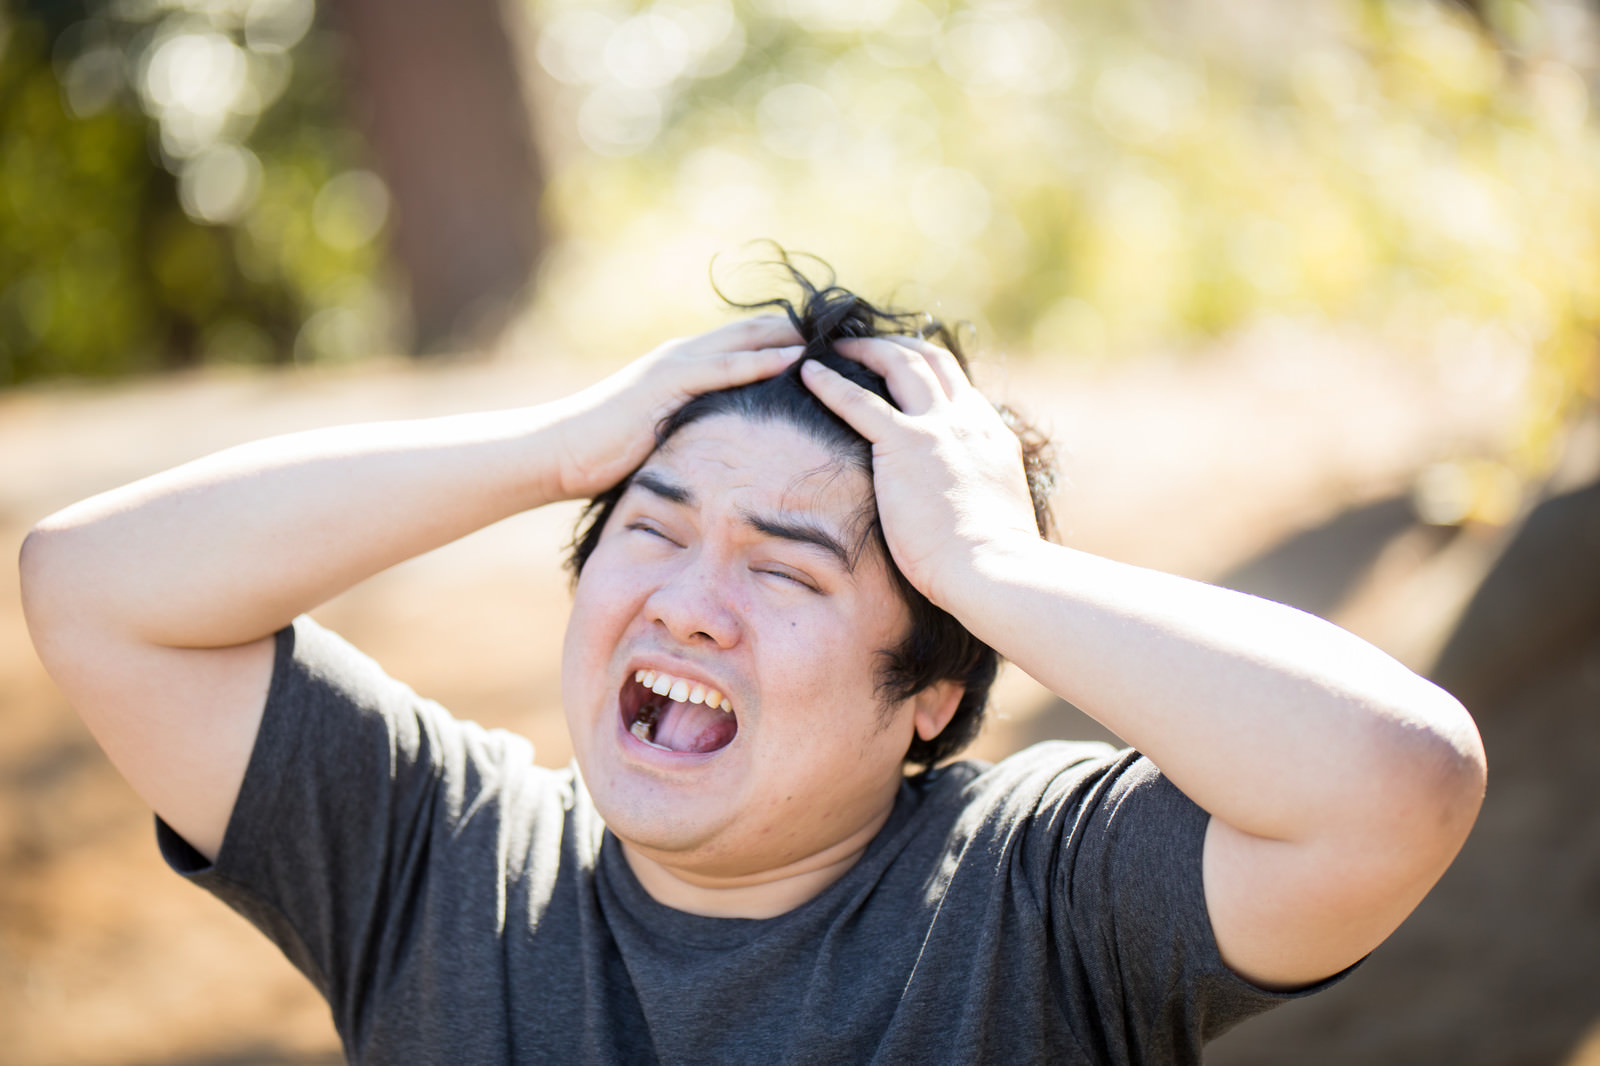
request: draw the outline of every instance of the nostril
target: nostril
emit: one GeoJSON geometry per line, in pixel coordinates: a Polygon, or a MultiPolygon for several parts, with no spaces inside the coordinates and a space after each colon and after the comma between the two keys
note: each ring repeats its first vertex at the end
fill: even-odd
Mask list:
{"type": "Polygon", "coordinates": [[[664,619],[657,619],[657,624],[669,632],[675,639],[687,644],[696,644],[704,642],[717,644],[718,640],[713,634],[704,629],[693,629],[685,632],[664,619]]]}
{"type": "Polygon", "coordinates": [[[647,599],[644,609],[649,619],[682,644],[707,644],[718,647],[726,647],[736,642],[739,625],[729,597],[729,588],[720,580],[707,575],[697,579],[687,574],[680,574],[677,579],[657,587],[647,599]]]}

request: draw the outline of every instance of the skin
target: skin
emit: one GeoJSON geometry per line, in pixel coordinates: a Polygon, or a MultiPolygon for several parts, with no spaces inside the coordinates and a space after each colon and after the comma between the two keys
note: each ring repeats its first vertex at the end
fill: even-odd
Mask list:
{"type": "Polygon", "coordinates": [[[1016,441],[950,354],[916,339],[848,341],[840,349],[885,376],[900,411],[816,363],[801,368],[806,385],[873,444],[874,487],[886,539],[895,562],[919,590],[1049,689],[1083,709],[1141,751],[1211,816],[1202,862],[1206,899],[1222,957],[1236,972],[1262,985],[1287,988],[1320,980],[1361,959],[1399,925],[1443,873],[1464,841],[1481,805],[1487,762],[1471,717],[1454,698],[1367,643],[1321,619],[1254,597],[1074,551],[1036,537],[1016,441]]]}
{"type": "Polygon", "coordinates": [[[272,668],[271,633],[373,574],[510,515],[551,502],[589,497],[617,483],[648,456],[654,444],[647,428],[695,394],[768,377],[799,357],[798,337],[785,319],[766,315],[665,344],[576,396],[540,406],[416,421],[337,427],[246,444],[82,501],[40,522],[24,542],[21,561],[22,604],[40,659],[118,769],[145,801],[204,856],[217,856],[258,728],[272,668]]]}
{"type": "MultiPolygon", "coordinates": [[[[832,639],[829,625],[876,638],[905,621],[881,610],[879,559],[813,600],[768,590],[774,561],[832,582],[741,525],[741,512],[761,508],[837,524],[865,497],[861,483],[814,476],[829,461],[776,428],[709,418],[651,459],[650,426],[693,394],[771,375],[799,355],[788,323],[765,317],[664,346],[580,395],[535,408],[307,433],[242,447],[83,502],[40,523],[23,548],[23,601],[38,653],[119,769],[160,815],[208,857],[220,846],[262,713],[275,629],[375,572],[520,510],[603,491],[644,462],[693,491],[694,506],[630,500],[633,518],[658,524],[662,539],[615,521],[580,584],[564,673],[570,715],[586,778],[646,889],[666,903],[710,915],[778,914],[810,898],[852,863],[882,820],[911,731],[937,730],[959,693],[940,685],[893,710],[877,734],[859,647],[832,639]],[[637,663],[725,684],[741,717],[740,734],[724,752],[695,764],[655,760],[616,737],[615,693],[637,663]],[[828,731],[803,728],[820,715],[839,729],[831,749],[828,731]],[[849,786],[837,804],[825,799],[841,773],[849,786]],[[826,677],[826,700],[807,697],[826,677]]],[[[914,339],[888,338],[839,345],[886,378],[898,409],[814,363],[803,369],[808,388],[872,443],[872,488],[891,555],[909,581],[1003,655],[1142,750],[1211,817],[1202,863],[1206,899],[1222,957],[1243,976],[1269,986],[1319,981],[1369,952],[1410,912],[1460,849],[1481,802],[1485,758],[1470,716],[1448,695],[1337,627],[1280,605],[1044,543],[1035,533],[1017,442],[947,353],[914,339]]]]}
{"type": "Polygon", "coordinates": [[[663,902],[694,913],[768,917],[803,902],[851,866],[891,812],[904,756],[916,730],[935,736],[954,710],[960,688],[940,684],[884,713],[876,688],[876,654],[901,642],[910,625],[878,550],[867,549],[854,564],[815,543],[774,535],[772,529],[805,524],[841,545],[854,544],[871,482],[791,426],[722,415],[691,424],[651,458],[619,503],[579,581],[563,652],[563,699],[578,761],[592,798],[645,887],[663,902]],[[661,752],[622,729],[617,692],[640,668],[698,679],[728,695],[737,712],[738,733],[727,747],[709,754],[661,752]]]}

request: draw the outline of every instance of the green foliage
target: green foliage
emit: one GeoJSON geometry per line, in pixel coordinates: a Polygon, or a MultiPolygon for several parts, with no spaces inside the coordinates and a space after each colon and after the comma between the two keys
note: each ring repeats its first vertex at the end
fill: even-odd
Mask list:
{"type": "Polygon", "coordinates": [[[202,362],[256,362],[339,357],[371,345],[387,326],[381,276],[384,191],[373,176],[357,169],[362,145],[346,126],[334,76],[336,40],[311,25],[309,0],[240,3],[167,1],[144,4],[91,3],[76,18],[67,6],[0,8],[0,386],[55,376],[110,376],[202,362]]]}
{"type": "MultiPolygon", "coordinates": [[[[1486,27],[1438,0],[1306,0],[1302,4],[1129,0],[528,0],[543,78],[543,141],[554,150],[545,209],[559,237],[539,279],[538,308],[578,352],[626,352],[705,321],[707,264],[720,254],[718,281],[743,296],[729,262],[758,237],[826,255],[849,284],[977,324],[987,341],[1069,359],[1201,342],[1270,315],[1361,325],[1407,350],[1510,349],[1535,353],[1523,468],[1536,469],[1565,416],[1598,393],[1594,338],[1600,300],[1600,150],[1588,94],[1598,27],[1588,9],[1546,0],[1492,0],[1486,27]]],[[[337,37],[310,20],[312,0],[97,0],[82,18],[12,0],[0,29],[0,384],[59,374],[110,374],[198,361],[343,358],[382,343],[389,318],[383,267],[386,197],[341,113],[337,37]]]]}
{"type": "Polygon", "coordinates": [[[1411,349],[1467,335],[1501,348],[1535,349],[1556,410],[1595,395],[1592,335],[1600,305],[1600,172],[1585,83],[1541,28],[1542,7],[1510,3],[1521,37],[1496,41],[1460,9],[1427,0],[1311,0],[1297,5],[1083,0],[1073,3],[912,0],[544,0],[533,8],[542,31],[539,58],[561,89],[554,119],[575,149],[561,162],[549,199],[572,242],[547,279],[547,304],[577,340],[597,340],[598,308],[621,298],[654,323],[703,302],[705,261],[761,236],[827,255],[850,283],[899,292],[912,304],[935,292],[1001,342],[1076,359],[1195,342],[1269,315],[1361,323],[1411,349]]]}
{"type": "Polygon", "coordinates": [[[153,361],[157,326],[152,306],[153,287],[143,283],[137,255],[141,209],[151,177],[146,163],[142,123],[127,114],[105,113],[83,122],[68,122],[48,59],[42,28],[27,23],[11,26],[0,75],[0,233],[5,235],[0,245],[0,381],[11,382],[53,373],[92,373],[104,366],[100,347],[112,338],[123,338],[119,360],[132,367],[153,361]]]}

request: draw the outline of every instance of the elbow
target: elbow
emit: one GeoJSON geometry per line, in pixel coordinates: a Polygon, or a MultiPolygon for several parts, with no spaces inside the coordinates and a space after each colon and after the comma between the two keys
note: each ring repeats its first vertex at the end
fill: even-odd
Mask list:
{"type": "Polygon", "coordinates": [[[42,522],[33,528],[24,539],[20,549],[18,563],[21,600],[25,618],[32,630],[43,612],[43,608],[48,599],[51,548],[48,542],[53,535],[42,522]]]}
{"type": "Polygon", "coordinates": [[[37,643],[43,628],[55,613],[53,606],[59,598],[58,581],[53,580],[53,571],[58,568],[54,562],[54,541],[59,535],[42,522],[35,526],[22,541],[22,548],[18,555],[18,586],[22,596],[22,618],[26,619],[29,632],[37,643]]]}
{"type": "Polygon", "coordinates": [[[48,674],[65,689],[70,681],[104,665],[107,648],[104,629],[98,616],[104,596],[104,583],[96,579],[73,528],[50,519],[41,522],[25,536],[19,554],[19,589],[23,617],[36,654],[48,674]]]}
{"type": "Polygon", "coordinates": [[[1420,839],[1421,851],[1439,853],[1447,865],[1467,839],[1482,806],[1487,786],[1487,760],[1481,737],[1470,714],[1460,702],[1441,689],[1434,689],[1433,704],[1414,744],[1408,745],[1406,774],[1415,789],[1412,796],[1413,831],[1420,839]]]}
{"type": "Polygon", "coordinates": [[[1461,721],[1461,738],[1458,742],[1458,762],[1463,786],[1472,798],[1474,809],[1481,805],[1487,785],[1487,758],[1480,734],[1471,716],[1459,702],[1455,702],[1461,721]]]}
{"type": "Polygon", "coordinates": [[[1452,767],[1453,810],[1461,824],[1461,837],[1463,841],[1475,822],[1486,794],[1488,769],[1486,754],[1478,728],[1463,705],[1451,697],[1459,716],[1458,734],[1454,741],[1452,767]]]}
{"type": "Polygon", "coordinates": [[[1360,772],[1337,805],[1339,828],[1323,839],[1334,846],[1348,878],[1389,896],[1418,902],[1456,859],[1476,822],[1485,794],[1487,764],[1480,736],[1467,711],[1450,695],[1434,688],[1424,703],[1410,705],[1411,714],[1384,714],[1373,720],[1363,754],[1354,761],[1360,772]]]}
{"type": "Polygon", "coordinates": [[[67,618],[78,613],[72,606],[75,583],[73,574],[83,574],[83,567],[74,565],[69,548],[70,530],[55,526],[49,518],[34,527],[23,540],[18,557],[19,592],[24,618],[36,646],[41,646],[45,636],[67,618]]]}
{"type": "Polygon", "coordinates": [[[1334,834],[1384,867],[1442,873],[1466,841],[1482,807],[1487,779],[1487,762],[1481,737],[1468,711],[1450,694],[1413,674],[1414,684],[1402,698],[1373,706],[1360,731],[1361,740],[1349,756],[1348,770],[1337,792],[1328,795],[1331,816],[1340,827],[1334,834]]]}

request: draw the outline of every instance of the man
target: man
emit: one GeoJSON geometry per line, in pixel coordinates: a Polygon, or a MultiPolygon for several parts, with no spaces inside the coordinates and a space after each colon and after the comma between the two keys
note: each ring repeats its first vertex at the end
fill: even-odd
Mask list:
{"type": "Polygon", "coordinates": [[[39,653],[115,763],[156,812],[164,855],[267,932],[328,997],[349,1058],[363,1062],[1198,1062],[1200,1045],[1227,1026],[1348,970],[1397,926],[1443,872],[1469,831],[1483,793],[1484,759],[1473,723],[1453,699],[1353,636],[1283,606],[1083,554],[1043,540],[1018,435],[968,381],[960,360],[849,293],[800,280],[805,306],[666,345],[578,396],[537,408],[311,432],[238,448],[81,503],[41,523],[23,548],[24,601],[39,653]],[[525,742],[454,720],[299,615],[373,573],[523,509],[585,496],[594,500],[574,546],[575,598],[563,656],[563,698],[581,776],[533,768],[525,742]],[[906,777],[903,762],[937,762],[972,734],[1000,652],[1136,748],[1044,744],[991,767],[961,763],[906,777]]]}

